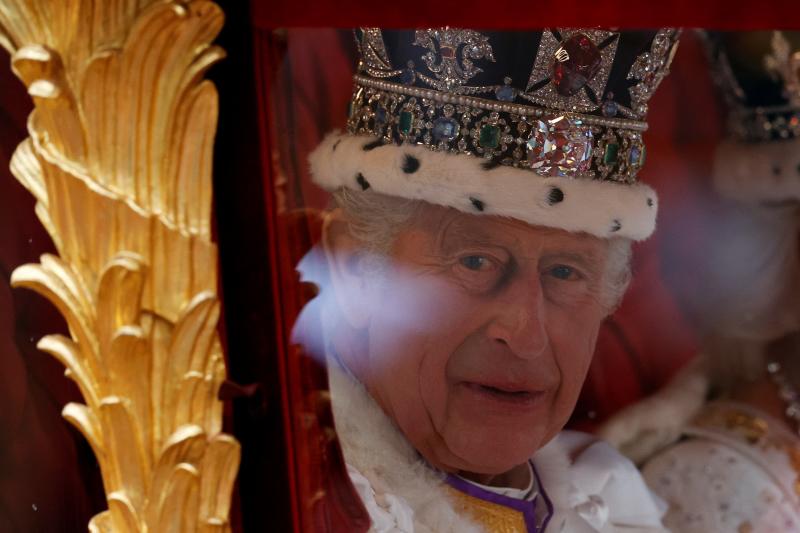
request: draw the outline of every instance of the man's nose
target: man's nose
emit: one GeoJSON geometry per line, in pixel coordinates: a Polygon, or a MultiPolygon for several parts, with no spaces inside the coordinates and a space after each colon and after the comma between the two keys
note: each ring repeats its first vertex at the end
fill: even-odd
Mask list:
{"type": "Polygon", "coordinates": [[[507,345],[515,355],[521,358],[536,358],[544,352],[549,342],[544,323],[545,302],[540,281],[538,275],[506,287],[503,297],[498,298],[497,313],[487,329],[487,334],[496,341],[507,345]]]}

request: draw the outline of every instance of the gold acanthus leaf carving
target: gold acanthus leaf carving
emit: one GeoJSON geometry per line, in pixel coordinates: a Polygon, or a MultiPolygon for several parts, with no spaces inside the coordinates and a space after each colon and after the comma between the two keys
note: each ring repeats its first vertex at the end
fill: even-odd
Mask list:
{"type": "Polygon", "coordinates": [[[47,297],[67,320],[70,336],[49,335],[38,346],[65,364],[67,376],[77,383],[85,403],[67,405],[62,413],[89,441],[100,465],[108,506],[88,525],[92,532],[143,532],[229,531],[230,499],[240,457],[239,443],[221,432],[222,406],[216,395],[226,370],[218,335],[217,250],[210,232],[212,149],[218,111],[216,88],[202,76],[224,53],[212,43],[224,22],[220,8],[209,0],[16,0],[0,3],[0,43],[12,53],[12,69],[25,84],[36,106],[28,122],[29,135],[12,157],[12,173],[37,198],[36,213],[54,241],[58,255],[43,255],[40,264],[20,266],[11,277],[14,286],[31,288],[47,297]]]}

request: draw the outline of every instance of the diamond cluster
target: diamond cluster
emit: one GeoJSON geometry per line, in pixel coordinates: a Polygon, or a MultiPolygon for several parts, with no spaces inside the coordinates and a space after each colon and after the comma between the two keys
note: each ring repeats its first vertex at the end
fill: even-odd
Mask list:
{"type": "Polygon", "coordinates": [[[731,111],[728,118],[728,127],[730,132],[734,137],[747,142],[759,142],[800,138],[800,111],[787,106],[779,108],[760,108],[756,109],[736,108],[731,111]]]}
{"type": "Polygon", "coordinates": [[[625,109],[627,116],[644,117],[648,110],[648,102],[661,82],[668,74],[671,63],[677,50],[677,41],[680,35],[680,30],[669,28],[665,28],[658,31],[651,44],[650,50],[638,56],[627,77],[630,80],[635,80],[639,82],[629,89],[631,97],[631,109],[625,109]]]}
{"type": "Polygon", "coordinates": [[[386,143],[408,143],[425,145],[433,150],[474,155],[495,163],[531,170],[542,176],[560,176],[634,183],[638,172],[644,162],[645,152],[638,123],[565,113],[526,105],[503,104],[475,97],[457,96],[444,92],[407,87],[402,85],[357,76],[348,127],[351,133],[378,136],[386,143]]]}

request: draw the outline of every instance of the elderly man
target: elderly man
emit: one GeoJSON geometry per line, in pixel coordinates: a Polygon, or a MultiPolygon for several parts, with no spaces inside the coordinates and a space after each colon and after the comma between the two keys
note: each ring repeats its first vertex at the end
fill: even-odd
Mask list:
{"type": "Polygon", "coordinates": [[[653,231],[656,208],[655,192],[635,180],[645,158],[641,136],[648,100],[667,71],[677,40],[677,31],[620,32],[591,29],[555,29],[536,32],[485,32],[447,28],[396,32],[369,28],[356,32],[361,56],[347,134],[333,133],[310,156],[315,181],[334,193],[335,207],[327,217],[322,234],[330,286],[322,287],[324,346],[328,358],[335,419],[350,475],[372,518],[374,531],[567,531],[571,532],[662,531],[659,506],[633,466],[609,447],[585,435],[561,431],[574,406],[589,365],[601,321],[615,308],[629,280],[630,241],[646,238],[653,231]]]}

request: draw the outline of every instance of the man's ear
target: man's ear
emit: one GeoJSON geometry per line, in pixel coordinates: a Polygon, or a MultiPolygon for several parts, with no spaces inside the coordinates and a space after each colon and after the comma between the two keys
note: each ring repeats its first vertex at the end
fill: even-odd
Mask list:
{"type": "Polygon", "coordinates": [[[329,268],[331,283],[335,298],[345,320],[355,329],[364,329],[368,324],[371,306],[369,300],[368,282],[363,270],[364,258],[363,247],[360,242],[352,236],[349,230],[347,221],[341,209],[337,208],[326,215],[322,229],[322,242],[327,263],[329,268]]]}

